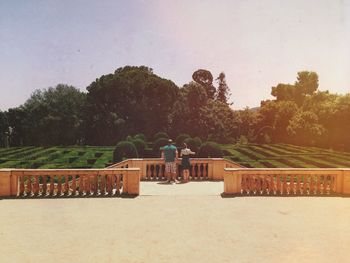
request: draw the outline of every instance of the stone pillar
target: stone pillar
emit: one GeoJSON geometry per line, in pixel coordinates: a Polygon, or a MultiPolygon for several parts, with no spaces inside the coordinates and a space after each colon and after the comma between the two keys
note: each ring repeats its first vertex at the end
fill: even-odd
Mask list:
{"type": "Polygon", "coordinates": [[[350,195],[350,169],[344,169],[343,172],[343,181],[342,190],[342,194],[349,195],[350,195]]]}
{"type": "Polygon", "coordinates": [[[215,180],[223,180],[224,176],[225,160],[221,158],[213,158],[213,175],[212,179],[215,180]]]}
{"type": "Polygon", "coordinates": [[[242,177],[239,171],[234,171],[229,168],[226,168],[224,174],[224,194],[231,195],[241,194],[241,183],[242,177]]]}
{"type": "Polygon", "coordinates": [[[5,169],[0,169],[0,197],[6,197],[11,196],[11,170],[5,169]]]}
{"type": "Polygon", "coordinates": [[[133,195],[139,195],[140,191],[140,169],[137,169],[133,170],[128,170],[126,173],[127,180],[125,180],[126,184],[125,191],[126,194],[133,195]]]}

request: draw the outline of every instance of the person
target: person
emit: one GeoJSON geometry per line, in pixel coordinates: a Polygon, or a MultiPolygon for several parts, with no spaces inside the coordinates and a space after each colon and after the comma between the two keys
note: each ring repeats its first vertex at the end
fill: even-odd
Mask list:
{"type": "Polygon", "coordinates": [[[183,182],[188,182],[189,178],[189,170],[191,167],[190,160],[190,156],[191,154],[195,154],[195,152],[193,152],[188,148],[186,143],[183,143],[183,148],[181,151],[180,155],[182,158],[181,164],[183,175],[183,182]]]}
{"type": "Polygon", "coordinates": [[[178,182],[176,178],[176,161],[178,157],[178,155],[177,148],[173,145],[172,144],[173,141],[170,139],[168,141],[168,145],[163,148],[163,156],[165,163],[165,175],[167,179],[168,184],[169,183],[173,180],[176,184],[178,182]]]}

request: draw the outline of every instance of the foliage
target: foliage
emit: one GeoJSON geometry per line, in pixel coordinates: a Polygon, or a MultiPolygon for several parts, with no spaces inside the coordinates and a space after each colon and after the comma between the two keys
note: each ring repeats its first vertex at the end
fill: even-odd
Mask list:
{"type": "Polygon", "coordinates": [[[165,132],[159,132],[157,133],[153,136],[154,140],[155,141],[161,138],[163,138],[168,139],[169,137],[167,133],[165,132]]]}
{"type": "Polygon", "coordinates": [[[134,144],[132,142],[126,141],[122,141],[118,143],[113,152],[113,162],[117,163],[125,159],[132,158],[136,158],[138,157],[138,153],[136,148],[134,144]]]}
{"type": "Polygon", "coordinates": [[[200,139],[197,135],[197,137],[194,137],[195,143],[196,141],[196,146],[199,148],[201,146],[202,142],[201,137],[200,139]]]}
{"type": "Polygon", "coordinates": [[[143,139],[138,138],[135,136],[131,141],[135,146],[137,150],[139,157],[143,157],[144,155],[144,151],[147,145],[146,145],[145,141],[141,140],[143,139]]]}
{"type": "Polygon", "coordinates": [[[193,73],[192,77],[194,81],[202,86],[205,90],[207,97],[213,100],[216,92],[216,90],[212,83],[213,81],[213,77],[210,71],[202,69],[199,69],[193,73]]]}
{"type": "Polygon", "coordinates": [[[223,157],[223,153],[221,148],[220,145],[214,142],[204,142],[199,149],[198,153],[198,157],[203,158],[221,158],[223,157]]]}
{"type": "Polygon", "coordinates": [[[229,89],[229,88],[227,84],[225,79],[225,75],[222,71],[216,80],[218,81],[218,86],[216,96],[216,100],[217,100],[223,103],[228,104],[228,97],[230,96],[229,89]]]}
{"type": "Polygon", "coordinates": [[[60,84],[54,88],[50,88],[41,90],[36,90],[25,103],[25,104],[17,108],[9,109],[7,116],[8,116],[9,125],[12,129],[11,140],[11,145],[15,146],[26,145],[72,145],[80,143],[83,137],[82,114],[85,103],[85,94],[81,92],[77,89],[71,86],[60,84]]]}
{"type": "Polygon", "coordinates": [[[169,127],[168,116],[173,110],[173,105],[178,95],[178,88],[172,81],[161,78],[153,73],[152,69],[144,66],[136,67],[127,66],[118,69],[112,74],[102,76],[88,86],[86,120],[87,128],[88,126],[86,137],[87,143],[95,145],[97,144],[101,145],[112,144],[129,134],[141,132],[149,136],[160,130],[165,130],[169,127]]]}
{"type": "Polygon", "coordinates": [[[176,138],[176,144],[178,147],[182,147],[182,145],[185,139],[190,138],[190,135],[189,134],[181,133],[183,134],[179,134],[176,138]]]}
{"type": "Polygon", "coordinates": [[[157,156],[159,156],[159,153],[160,149],[168,144],[168,139],[166,138],[158,138],[153,144],[153,153],[157,156]]]}
{"type": "Polygon", "coordinates": [[[146,137],[143,133],[139,133],[135,135],[134,138],[136,139],[140,139],[144,141],[145,143],[146,141],[146,137]]]}

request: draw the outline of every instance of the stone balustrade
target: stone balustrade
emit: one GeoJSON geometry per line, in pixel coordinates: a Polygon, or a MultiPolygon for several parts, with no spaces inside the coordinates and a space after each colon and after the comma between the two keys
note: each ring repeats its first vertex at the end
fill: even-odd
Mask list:
{"type": "Polygon", "coordinates": [[[315,195],[345,195],[350,194],[350,169],[321,169],[287,168],[225,168],[224,179],[224,194],[231,195],[287,195],[291,196],[302,195],[306,195],[310,196],[315,195]]]}
{"type": "Polygon", "coordinates": [[[118,196],[122,194],[133,195],[139,195],[140,187],[140,170],[137,168],[114,168],[112,169],[0,169],[0,196],[25,197],[46,197],[77,196],[118,196]]]}
{"type": "MultiPolygon", "coordinates": [[[[224,168],[243,167],[238,164],[228,160],[221,158],[191,158],[190,180],[223,180],[224,168]]],[[[160,158],[148,158],[144,159],[131,159],[125,160],[119,163],[109,166],[109,168],[136,167],[140,169],[141,180],[147,180],[145,181],[154,180],[159,181],[166,180],[164,172],[165,169],[164,160],[160,158]]],[[[177,161],[177,173],[178,179],[181,179],[181,157],[177,161]]]]}

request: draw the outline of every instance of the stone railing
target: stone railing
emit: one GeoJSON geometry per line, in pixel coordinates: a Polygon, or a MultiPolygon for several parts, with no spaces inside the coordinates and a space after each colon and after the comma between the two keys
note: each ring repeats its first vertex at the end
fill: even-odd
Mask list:
{"type": "MultiPolygon", "coordinates": [[[[191,158],[190,180],[223,180],[224,168],[243,167],[238,164],[228,160],[220,158],[191,158]]],[[[140,168],[140,172],[141,180],[165,180],[165,175],[164,173],[165,167],[163,159],[159,158],[148,158],[146,159],[131,159],[125,160],[119,163],[110,166],[107,168],[116,168],[135,167],[140,168]]],[[[181,157],[177,162],[177,173],[178,179],[181,179],[181,157]]]]}
{"type": "Polygon", "coordinates": [[[25,197],[40,197],[83,196],[106,196],[104,195],[117,196],[122,194],[133,195],[139,195],[140,181],[140,170],[137,168],[115,168],[113,169],[0,169],[0,196],[25,197]]]}
{"type": "Polygon", "coordinates": [[[350,194],[350,169],[318,169],[290,168],[272,168],[268,169],[252,168],[226,168],[224,176],[224,194],[231,195],[291,195],[289,196],[304,195],[345,195],[350,194]]]}

